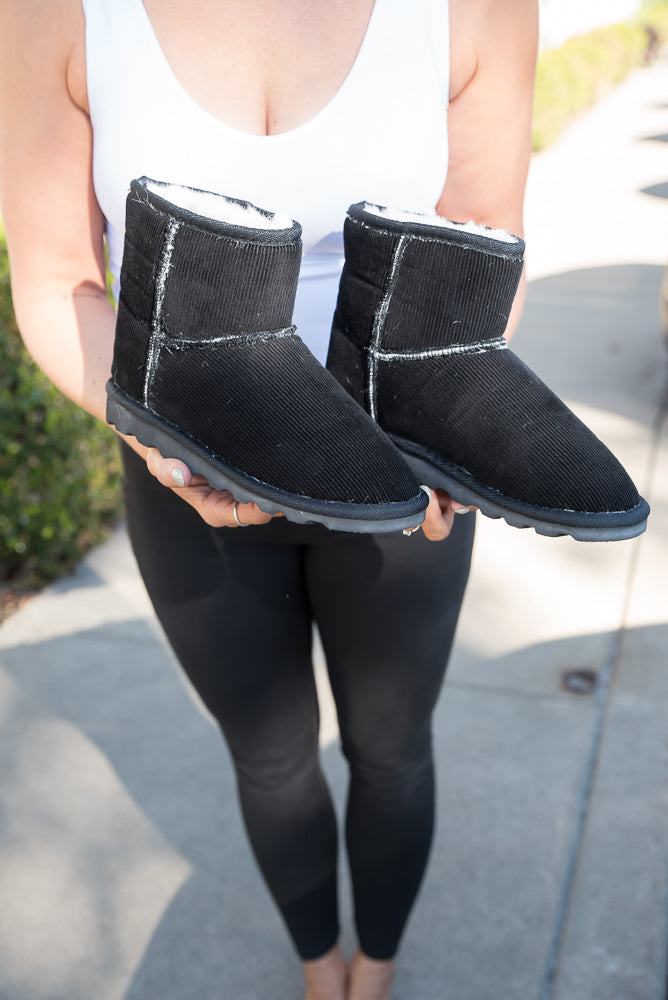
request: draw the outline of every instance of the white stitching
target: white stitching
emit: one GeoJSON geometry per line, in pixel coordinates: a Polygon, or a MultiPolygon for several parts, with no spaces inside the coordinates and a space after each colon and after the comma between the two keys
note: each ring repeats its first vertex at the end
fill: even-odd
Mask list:
{"type": "Polygon", "coordinates": [[[164,239],[155,285],[156,289],[151,327],[151,335],[144,384],[144,405],[150,409],[149,398],[151,383],[157,366],[161,346],[165,339],[162,317],[162,313],[168,275],[171,268],[175,237],[180,225],[178,220],[171,218],[164,239]]]}
{"type": "Polygon", "coordinates": [[[374,320],[369,348],[368,381],[369,412],[373,420],[377,422],[377,415],[375,394],[376,388],[377,360],[382,331],[387,315],[396,280],[397,274],[410,238],[408,234],[403,234],[400,238],[394,252],[384,294],[374,316],[374,320]]]}
{"type": "Polygon", "coordinates": [[[509,346],[504,336],[490,340],[477,342],[470,344],[456,344],[441,348],[437,348],[420,351],[387,351],[379,350],[369,347],[367,352],[372,355],[379,361],[419,360],[465,354],[473,354],[484,353],[490,350],[504,350],[509,346]]]}
{"type": "Polygon", "coordinates": [[[180,334],[168,334],[163,339],[164,346],[169,350],[178,349],[182,347],[199,346],[207,346],[225,343],[243,343],[262,342],[289,337],[296,333],[296,326],[290,326],[273,331],[262,331],[247,334],[225,335],[207,338],[189,338],[180,334]]]}

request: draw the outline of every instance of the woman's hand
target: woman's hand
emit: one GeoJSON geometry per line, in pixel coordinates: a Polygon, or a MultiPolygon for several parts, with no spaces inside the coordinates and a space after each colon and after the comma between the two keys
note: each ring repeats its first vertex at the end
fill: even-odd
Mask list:
{"type": "MultiPolygon", "coordinates": [[[[164,458],[156,448],[149,448],[146,454],[147,469],[162,485],[171,489],[196,510],[207,524],[213,527],[239,527],[234,515],[235,502],[237,517],[243,526],[268,523],[274,517],[285,516],[280,513],[273,515],[263,512],[256,503],[237,503],[230,491],[219,491],[210,486],[204,476],[193,476],[186,464],[176,459],[164,458]]],[[[425,537],[432,541],[444,540],[451,531],[455,514],[461,514],[478,509],[474,507],[467,507],[453,500],[446,491],[429,489],[430,501],[421,527],[425,537]]]]}
{"type": "Polygon", "coordinates": [[[424,536],[431,541],[437,541],[445,539],[451,531],[455,514],[459,516],[478,509],[474,507],[468,507],[453,500],[447,492],[423,487],[423,489],[429,490],[430,502],[425,514],[425,519],[421,526],[424,536]]]}
{"type": "Polygon", "coordinates": [[[192,475],[187,465],[176,459],[164,458],[156,448],[149,448],[146,457],[148,469],[162,485],[170,488],[197,511],[206,523],[213,527],[239,527],[239,521],[242,526],[267,523],[275,516],[284,516],[281,514],[271,515],[263,512],[255,502],[245,503],[237,502],[228,490],[219,491],[210,486],[205,477],[192,475]],[[235,503],[238,522],[235,518],[235,503]]]}

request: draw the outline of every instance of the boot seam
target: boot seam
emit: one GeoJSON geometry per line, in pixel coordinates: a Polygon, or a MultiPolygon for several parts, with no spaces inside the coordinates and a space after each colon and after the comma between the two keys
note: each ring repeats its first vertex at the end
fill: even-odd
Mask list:
{"type": "Polygon", "coordinates": [[[164,334],[162,343],[166,350],[178,350],[193,347],[208,347],[214,345],[222,345],[228,343],[239,343],[243,344],[262,343],[295,335],[296,331],[295,325],[274,330],[251,333],[231,334],[214,337],[198,338],[189,338],[179,334],[164,334]]]}
{"type": "Polygon", "coordinates": [[[171,268],[175,239],[180,226],[179,220],[171,217],[164,237],[155,282],[155,292],[151,323],[151,329],[144,382],[144,405],[151,410],[150,400],[151,390],[159,359],[161,347],[167,338],[164,329],[164,323],[162,314],[167,282],[171,268]]]}
{"type": "Polygon", "coordinates": [[[369,346],[369,353],[373,353],[377,360],[386,362],[420,360],[466,354],[478,354],[485,353],[490,350],[504,350],[508,348],[508,343],[504,337],[500,337],[468,344],[455,344],[440,348],[427,349],[422,351],[391,351],[375,350],[369,346]]]}
{"type": "Polygon", "coordinates": [[[377,370],[378,366],[377,353],[379,349],[382,335],[401,264],[407,247],[412,237],[407,234],[402,234],[393,253],[382,298],[375,312],[370,341],[367,349],[368,359],[367,386],[369,409],[370,415],[374,421],[378,422],[376,393],[377,389],[377,370]]]}
{"type": "MultiPolygon", "coordinates": [[[[491,350],[499,350],[504,351],[510,348],[504,336],[496,339],[502,342],[497,345],[497,341],[481,341],[474,345],[451,345],[457,347],[474,348],[462,350],[452,351],[450,357],[456,357],[465,354],[472,356],[478,356],[488,353],[487,344],[491,344],[491,350]],[[486,345],[479,350],[478,345],[486,345]]],[[[442,365],[435,370],[430,367],[424,373],[414,388],[411,398],[410,407],[417,407],[425,392],[434,380],[438,378],[443,369],[442,365]]],[[[427,352],[420,356],[408,360],[429,360],[434,356],[439,357],[440,349],[434,349],[438,352],[435,356],[427,352]]],[[[381,427],[388,433],[392,433],[390,429],[391,420],[384,417],[380,422],[381,427]]],[[[392,365],[398,360],[403,360],[403,356],[397,359],[386,357],[393,352],[382,352],[387,356],[379,359],[392,365]]],[[[413,352],[416,356],[419,352],[413,352]]]]}

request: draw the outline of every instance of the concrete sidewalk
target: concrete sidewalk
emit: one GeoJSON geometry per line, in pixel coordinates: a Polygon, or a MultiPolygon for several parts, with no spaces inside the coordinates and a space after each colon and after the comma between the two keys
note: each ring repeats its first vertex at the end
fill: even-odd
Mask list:
{"type": "MultiPolygon", "coordinates": [[[[530,294],[515,348],[619,454],[653,508],[648,533],[634,541],[600,546],[543,537],[480,518],[473,575],[436,726],[440,805],[438,829],[429,875],[404,941],[395,991],[399,1000],[665,1000],[668,929],[668,586],[668,434],[665,421],[666,351],[659,332],[657,301],[662,267],[668,255],[668,68],[666,60],[635,73],[533,163],[527,206],[530,294]]],[[[298,1000],[300,969],[250,858],[238,818],[233,776],[216,731],[192,697],[157,629],[121,531],[66,579],[29,603],[0,628],[0,787],[3,833],[0,849],[0,999],[8,1000],[298,1000]]],[[[323,760],[341,810],[346,785],[331,707],[324,687],[323,760]]],[[[344,945],[351,947],[349,899],[344,885],[344,945]]]]}

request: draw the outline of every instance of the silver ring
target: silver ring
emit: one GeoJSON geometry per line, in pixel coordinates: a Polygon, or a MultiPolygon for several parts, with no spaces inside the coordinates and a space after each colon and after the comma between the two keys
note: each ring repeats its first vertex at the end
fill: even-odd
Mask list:
{"type": "Polygon", "coordinates": [[[233,515],[237,526],[243,528],[249,526],[249,525],[242,523],[239,518],[237,509],[238,507],[239,501],[235,501],[233,508],[233,515]]]}

